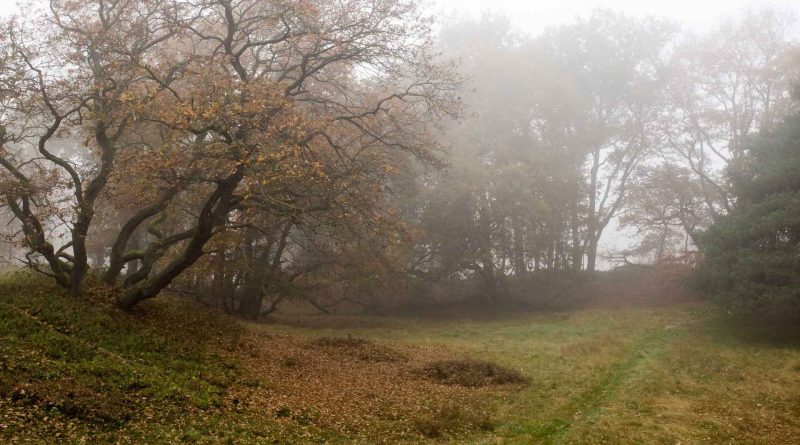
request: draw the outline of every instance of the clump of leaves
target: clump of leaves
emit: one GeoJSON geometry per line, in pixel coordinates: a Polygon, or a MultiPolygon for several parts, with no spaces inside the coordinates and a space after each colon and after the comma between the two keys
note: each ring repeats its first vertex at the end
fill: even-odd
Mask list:
{"type": "Polygon", "coordinates": [[[476,409],[455,404],[448,404],[438,408],[434,411],[414,420],[414,425],[419,432],[423,435],[430,438],[438,438],[446,435],[449,433],[464,430],[477,430],[490,431],[494,429],[495,425],[487,413],[476,409]]]}
{"type": "Polygon", "coordinates": [[[400,352],[386,346],[376,344],[368,340],[351,336],[345,337],[321,337],[315,340],[311,344],[312,346],[333,354],[355,358],[359,360],[371,362],[394,362],[403,361],[408,358],[400,352]]]}
{"type": "Polygon", "coordinates": [[[504,367],[492,362],[469,359],[451,359],[433,362],[418,371],[424,377],[441,384],[469,387],[478,387],[509,384],[524,384],[530,380],[517,370],[504,367]]]}
{"type": "Polygon", "coordinates": [[[371,343],[371,342],[367,340],[349,335],[345,337],[321,337],[311,342],[315,345],[321,347],[344,348],[355,348],[362,347],[371,343]]]}
{"type": "Polygon", "coordinates": [[[280,418],[290,417],[291,415],[291,409],[287,407],[283,406],[282,406],[275,411],[275,417],[280,418]]]}
{"type": "Polygon", "coordinates": [[[300,366],[301,362],[300,361],[297,357],[293,356],[288,356],[283,359],[282,364],[283,366],[288,368],[292,368],[300,366]]]}

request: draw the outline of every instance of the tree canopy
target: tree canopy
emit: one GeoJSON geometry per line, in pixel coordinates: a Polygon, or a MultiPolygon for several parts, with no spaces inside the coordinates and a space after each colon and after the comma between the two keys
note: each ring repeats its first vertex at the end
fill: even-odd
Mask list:
{"type": "Polygon", "coordinates": [[[267,218],[272,228],[296,225],[308,215],[324,220],[326,212],[356,221],[379,216],[371,204],[387,177],[411,157],[435,163],[437,145],[430,137],[431,124],[457,110],[452,66],[435,61],[431,50],[430,21],[410,1],[394,0],[329,2],[319,1],[162,1],[53,0],[48,9],[28,20],[13,18],[4,24],[2,40],[3,62],[2,156],[4,201],[22,228],[28,263],[77,295],[90,268],[87,247],[90,229],[100,206],[113,214],[106,251],[97,254],[106,282],[119,290],[119,304],[126,309],[159,292],[198,261],[213,238],[231,227],[250,227],[258,233],[258,218],[267,218]]]}

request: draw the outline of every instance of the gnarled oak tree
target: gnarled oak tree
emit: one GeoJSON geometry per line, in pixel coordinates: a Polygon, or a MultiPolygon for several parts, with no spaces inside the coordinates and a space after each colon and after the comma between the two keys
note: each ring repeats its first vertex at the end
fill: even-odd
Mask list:
{"type": "Polygon", "coordinates": [[[21,224],[28,262],[77,296],[91,267],[86,243],[99,208],[115,222],[102,225],[108,245],[95,262],[109,284],[118,289],[118,303],[125,309],[157,294],[204,255],[209,241],[225,228],[248,226],[254,212],[297,222],[307,214],[332,209],[344,213],[369,203],[357,198],[380,186],[389,170],[411,156],[435,162],[435,147],[429,135],[430,124],[455,111],[456,91],[450,65],[437,63],[430,49],[430,20],[419,12],[412,1],[396,0],[54,0],[34,21],[14,18],[3,24],[0,51],[2,93],[0,117],[3,202],[21,224]]]}

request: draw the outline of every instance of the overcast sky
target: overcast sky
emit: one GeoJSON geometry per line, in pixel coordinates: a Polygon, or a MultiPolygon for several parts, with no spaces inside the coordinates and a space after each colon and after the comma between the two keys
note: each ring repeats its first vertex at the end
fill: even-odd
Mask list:
{"type": "Polygon", "coordinates": [[[583,16],[598,8],[606,8],[639,16],[653,15],[678,20],[694,30],[699,31],[712,27],[724,17],[729,17],[751,6],[771,4],[800,14],[800,0],[749,1],[745,0],[428,0],[434,2],[438,11],[445,17],[457,12],[475,15],[487,10],[507,14],[519,31],[536,35],[547,27],[571,21],[575,16],[583,16]]]}
{"type": "Polygon", "coordinates": [[[0,0],[0,15],[7,15],[11,13],[16,8],[15,3],[16,5],[16,0],[0,0]]]}
{"type": "MultiPolygon", "coordinates": [[[[504,13],[510,17],[518,30],[531,34],[537,34],[549,26],[571,21],[575,16],[584,15],[598,8],[607,8],[639,16],[653,15],[675,19],[686,24],[696,30],[712,27],[723,17],[730,16],[748,7],[768,3],[800,13],[800,0],[774,0],[769,2],[746,0],[426,0],[433,3],[437,13],[445,17],[457,13],[477,15],[486,10],[504,13]]],[[[7,15],[16,10],[17,0],[0,0],[0,15],[7,15]]]]}

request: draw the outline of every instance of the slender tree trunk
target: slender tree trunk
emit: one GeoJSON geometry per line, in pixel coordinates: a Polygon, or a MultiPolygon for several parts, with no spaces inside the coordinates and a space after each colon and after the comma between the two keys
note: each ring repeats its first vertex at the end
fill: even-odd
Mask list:
{"type": "Polygon", "coordinates": [[[521,218],[514,216],[516,217],[512,217],[512,224],[514,240],[514,250],[513,265],[515,274],[518,278],[524,276],[527,272],[527,264],[525,260],[525,255],[524,248],[525,244],[524,237],[524,230],[519,220],[521,218]]]}
{"type": "Polygon", "coordinates": [[[225,265],[225,255],[224,248],[221,248],[212,254],[211,259],[213,266],[213,275],[211,289],[211,293],[213,297],[220,301],[225,301],[228,295],[225,291],[226,286],[225,285],[226,276],[225,265]]]}
{"type": "Polygon", "coordinates": [[[592,157],[592,166],[590,173],[589,202],[587,220],[586,249],[587,261],[586,270],[590,272],[594,272],[596,264],[598,220],[597,199],[601,155],[599,146],[593,150],[592,157]]]}
{"type": "Polygon", "coordinates": [[[479,250],[479,256],[482,268],[481,272],[484,283],[485,296],[488,301],[493,301],[497,293],[497,282],[492,251],[491,228],[491,222],[489,214],[489,209],[483,204],[479,210],[479,219],[481,238],[480,236],[481,244],[479,250]]]}
{"type": "Polygon", "coordinates": [[[593,237],[589,239],[589,244],[587,250],[587,263],[586,270],[590,272],[594,272],[596,268],[596,261],[598,245],[598,240],[593,237]]]}
{"type": "Polygon", "coordinates": [[[265,252],[260,256],[257,255],[253,246],[255,239],[254,231],[246,227],[243,242],[244,247],[242,252],[244,261],[245,277],[245,282],[241,299],[240,304],[237,310],[237,314],[253,319],[257,319],[261,312],[264,296],[262,290],[263,290],[265,266],[265,258],[268,258],[271,242],[267,247],[265,252]]]}
{"type": "Polygon", "coordinates": [[[582,222],[580,218],[579,209],[580,192],[577,183],[571,192],[569,221],[570,225],[569,229],[571,236],[572,247],[571,254],[571,266],[572,270],[578,271],[582,269],[583,263],[584,250],[581,241],[581,235],[580,230],[582,226],[582,222]]]}

